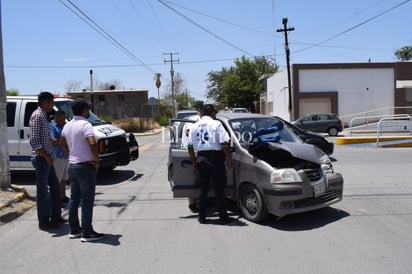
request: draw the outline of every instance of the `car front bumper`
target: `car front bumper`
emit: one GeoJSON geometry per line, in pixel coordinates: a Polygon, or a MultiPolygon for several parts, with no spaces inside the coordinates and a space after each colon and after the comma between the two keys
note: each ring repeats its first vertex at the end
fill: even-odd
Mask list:
{"type": "Polygon", "coordinates": [[[307,180],[301,183],[283,184],[277,184],[265,185],[263,188],[263,192],[268,212],[276,216],[281,217],[286,215],[309,211],[329,206],[342,200],[343,192],[343,185],[344,181],[342,175],[339,173],[333,173],[323,177],[322,179],[315,182],[310,182],[307,180]]]}

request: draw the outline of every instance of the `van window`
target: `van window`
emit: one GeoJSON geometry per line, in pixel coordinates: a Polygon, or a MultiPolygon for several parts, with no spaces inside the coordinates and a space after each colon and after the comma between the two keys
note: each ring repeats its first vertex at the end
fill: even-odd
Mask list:
{"type": "Polygon", "coordinates": [[[37,109],[38,105],[38,103],[36,102],[27,102],[25,109],[24,123],[24,127],[29,127],[29,122],[31,115],[33,112],[33,111],[37,109]]]}
{"type": "Polygon", "coordinates": [[[7,126],[10,127],[14,127],[15,121],[16,107],[16,103],[14,102],[9,102],[11,103],[7,103],[6,111],[7,115],[7,126]]]}

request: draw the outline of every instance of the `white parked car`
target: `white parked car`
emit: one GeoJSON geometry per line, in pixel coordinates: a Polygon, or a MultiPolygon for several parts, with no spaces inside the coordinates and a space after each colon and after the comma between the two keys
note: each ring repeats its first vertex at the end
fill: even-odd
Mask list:
{"type": "Polygon", "coordinates": [[[248,112],[247,108],[233,108],[232,111],[234,113],[248,113],[249,111],[248,112]]]}
{"type": "MultiPolygon", "coordinates": [[[[38,107],[38,100],[37,96],[7,96],[7,130],[9,149],[10,169],[15,170],[21,169],[28,170],[34,169],[31,162],[32,153],[32,149],[29,142],[29,135],[30,131],[29,124],[29,120],[33,111],[38,107]]],[[[112,169],[118,166],[126,165],[132,160],[136,160],[139,156],[139,147],[137,141],[132,133],[127,133],[122,129],[102,121],[93,113],[90,111],[89,121],[93,126],[94,131],[98,145],[99,153],[100,168],[105,169],[112,169]]],[[[73,99],[65,98],[55,98],[55,108],[51,115],[56,111],[60,109],[66,112],[67,119],[71,120],[72,116],[71,103],[73,99]]]]}

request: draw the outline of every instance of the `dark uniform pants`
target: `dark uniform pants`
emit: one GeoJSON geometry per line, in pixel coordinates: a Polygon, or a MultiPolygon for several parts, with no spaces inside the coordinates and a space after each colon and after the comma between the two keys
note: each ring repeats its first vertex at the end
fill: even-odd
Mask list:
{"type": "Polygon", "coordinates": [[[199,218],[206,218],[207,203],[210,182],[211,184],[212,182],[214,190],[218,209],[220,218],[226,218],[227,214],[225,202],[225,195],[224,190],[226,185],[227,177],[226,179],[225,158],[223,151],[208,151],[204,152],[199,152],[196,162],[197,162],[198,180],[200,187],[198,198],[199,218]]]}

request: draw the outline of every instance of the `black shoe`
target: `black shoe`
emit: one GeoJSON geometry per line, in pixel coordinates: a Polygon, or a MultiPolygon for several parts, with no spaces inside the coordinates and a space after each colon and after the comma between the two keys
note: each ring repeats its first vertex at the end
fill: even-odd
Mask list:
{"type": "Polygon", "coordinates": [[[83,242],[87,242],[96,241],[104,238],[104,234],[93,231],[94,232],[89,233],[83,232],[81,232],[81,241],[83,242]]]}
{"type": "Polygon", "coordinates": [[[80,238],[82,234],[82,230],[80,229],[76,230],[71,231],[70,235],[69,233],[69,238],[71,239],[75,239],[80,238]]]}
{"type": "Polygon", "coordinates": [[[204,217],[198,217],[198,222],[201,224],[206,224],[206,218],[204,217]]]}
{"type": "Polygon", "coordinates": [[[55,230],[60,228],[60,225],[57,223],[49,222],[51,223],[43,224],[39,224],[39,229],[45,231],[55,230]]]}
{"type": "Polygon", "coordinates": [[[224,217],[219,219],[219,224],[224,225],[229,224],[235,221],[235,219],[228,216],[224,217]]]}
{"type": "Polygon", "coordinates": [[[199,211],[196,204],[189,204],[189,208],[192,213],[198,213],[199,211]]]}

